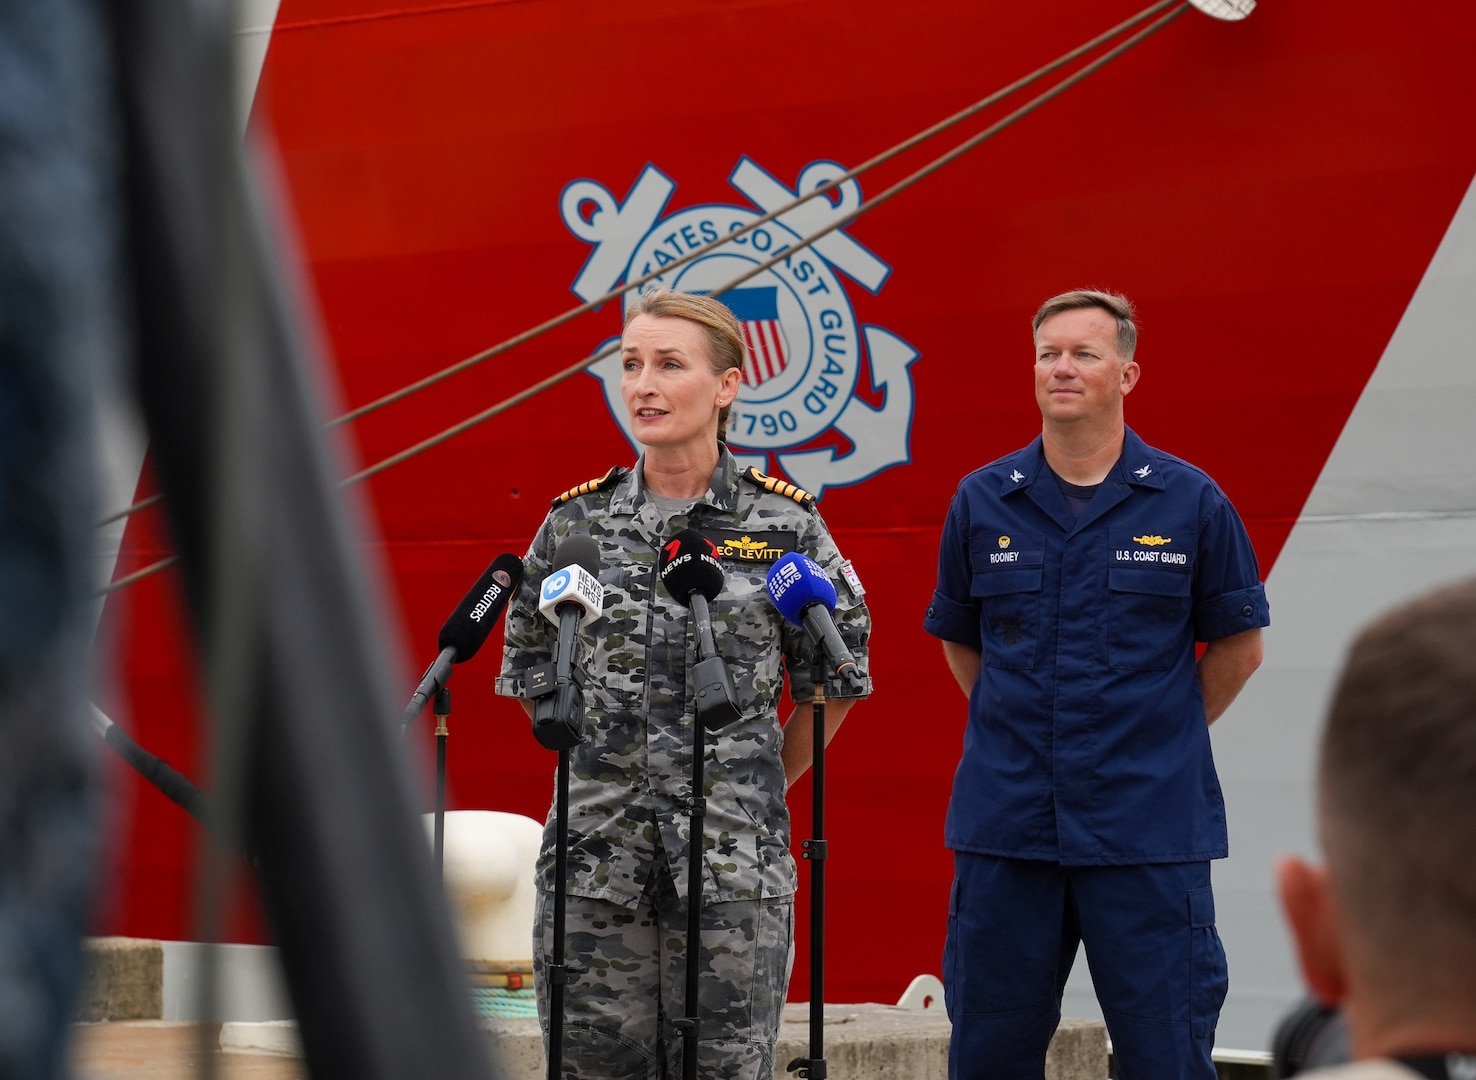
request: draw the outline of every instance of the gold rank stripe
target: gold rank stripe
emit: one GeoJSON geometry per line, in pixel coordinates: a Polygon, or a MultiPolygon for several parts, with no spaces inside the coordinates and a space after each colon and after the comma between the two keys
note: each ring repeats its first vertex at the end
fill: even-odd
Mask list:
{"type": "Polygon", "coordinates": [[[613,466],[602,476],[576,486],[567,490],[552,500],[551,504],[554,508],[574,498],[597,491],[610,484],[617,482],[629,471],[621,466],[613,466]]]}
{"type": "Polygon", "coordinates": [[[793,484],[778,478],[769,476],[750,466],[743,475],[745,479],[771,493],[786,497],[807,508],[812,508],[815,501],[814,496],[793,484]]]}

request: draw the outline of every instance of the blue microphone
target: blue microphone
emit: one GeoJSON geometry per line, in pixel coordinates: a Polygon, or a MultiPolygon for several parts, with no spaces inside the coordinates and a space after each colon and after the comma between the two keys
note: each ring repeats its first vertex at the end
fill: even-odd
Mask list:
{"type": "Polygon", "coordinates": [[[837,601],[837,593],[831,581],[820,566],[805,555],[792,552],[784,555],[771,569],[766,580],[766,588],[775,607],[788,622],[805,628],[813,641],[821,647],[830,663],[831,673],[860,691],[865,685],[855,662],[837,629],[831,615],[837,601]]]}

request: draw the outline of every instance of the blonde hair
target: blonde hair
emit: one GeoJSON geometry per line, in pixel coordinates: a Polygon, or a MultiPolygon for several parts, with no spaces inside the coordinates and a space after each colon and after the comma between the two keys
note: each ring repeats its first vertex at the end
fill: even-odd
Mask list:
{"type": "MultiPolygon", "coordinates": [[[[623,326],[628,327],[634,318],[641,315],[682,318],[702,326],[709,350],[709,363],[713,374],[720,376],[729,369],[742,369],[746,355],[746,348],[739,320],[720,299],[703,294],[678,292],[658,286],[633,296],[625,313],[623,326]]],[[[722,407],[719,413],[718,440],[725,440],[732,403],[722,407]]]]}

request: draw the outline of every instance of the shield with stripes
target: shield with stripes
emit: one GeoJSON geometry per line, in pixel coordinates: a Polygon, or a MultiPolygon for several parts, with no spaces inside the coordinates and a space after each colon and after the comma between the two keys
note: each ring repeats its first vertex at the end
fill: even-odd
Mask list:
{"type": "Polygon", "coordinates": [[[788,346],[779,317],[777,301],[778,286],[754,286],[734,288],[721,297],[741,323],[747,349],[741,380],[746,386],[755,387],[783,372],[788,360],[788,346]]]}

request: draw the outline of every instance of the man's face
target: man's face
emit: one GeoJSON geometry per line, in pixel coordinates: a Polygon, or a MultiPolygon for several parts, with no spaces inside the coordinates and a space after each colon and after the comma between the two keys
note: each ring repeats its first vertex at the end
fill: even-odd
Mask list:
{"type": "Polygon", "coordinates": [[[1114,317],[1098,307],[1062,311],[1043,322],[1036,334],[1035,386],[1038,405],[1046,422],[1065,423],[1089,422],[1121,416],[1123,398],[1135,385],[1140,371],[1136,362],[1122,360],[1116,348],[1117,329],[1114,317]]]}

